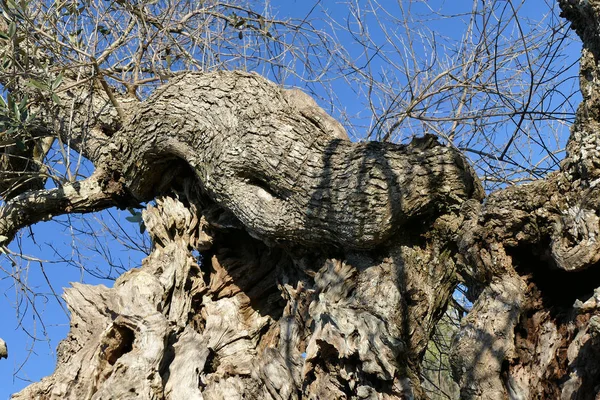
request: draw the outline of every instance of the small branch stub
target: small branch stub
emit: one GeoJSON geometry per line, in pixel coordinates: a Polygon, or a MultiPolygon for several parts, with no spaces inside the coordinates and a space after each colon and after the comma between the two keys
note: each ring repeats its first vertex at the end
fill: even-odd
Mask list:
{"type": "Polygon", "coordinates": [[[4,340],[0,338],[0,359],[7,358],[8,358],[8,353],[7,346],[4,340]]]}

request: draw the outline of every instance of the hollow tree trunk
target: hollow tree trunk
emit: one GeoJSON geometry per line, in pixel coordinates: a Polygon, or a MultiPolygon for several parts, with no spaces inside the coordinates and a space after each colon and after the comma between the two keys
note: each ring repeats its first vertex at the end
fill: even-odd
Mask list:
{"type": "Polygon", "coordinates": [[[136,111],[136,115],[97,156],[108,176],[119,177],[129,196],[142,201],[177,189],[184,203],[164,196],[144,212],[144,220],[155,247],[140,269],[123,274],[112,289],[76,285],[64,295],[73,316],[69,336],[60,346],[56,373],[23,391],[15,398],[282,398],[423,398],[418,367],[435,324],[444,312],[456,280],[453,240],[461,221],[460,205],[468,197],[481,198],[481,188],[461,155],[428,136],[407,146],[377,143],[358,144],[347,141],[340,126],[299,91],[285,91],[254,74],[221,72],[210,74],[190,74],[158,91],[136,111]]]}
{"type": "Polygon", "coordinates": [[[598,80],[600,1],[565,1],[561,0],[562,16],[568,19],[583,42],[580,76],[583,97],[567,147],[567,155],[559,171],[538,182],[493,193],[466,224],[459,246],[468,266],[462,272],[467,280],[490,283],[480,287],[481,294],[455,339],[453,367],[462,387],[461,398],[470,399],[568,399],[596,399],[600,397],[599,339],[598,332],[600,276],[598,271],[600,258],[599,231],[600,189],[598,185],[600,176],[599,91],[598,80]]]}
{"type": "MultiPolygon", "coordinates": [[[[18,228],[52,214],[80,211],[158,198],[143,214],[154,249],[140,268],[126,273],[111,288],[76,285],[64,294],[72,314],[70,335],[60,345],[56,373],[22,391],[16,398],[173,399],[263,398],[268,399],[425,398],[419,382],[419,365],[431,333],[459,279],[466,284],[475,303],[454,340],[453,369],[461,387],[461,399],[597,399],[600,379],[598,366],[600,226],[598,67],[600,1],[559,1],[565,14],[584,42],[581,77],[583,97],[561,169],[544,180],[490,194],[485,202],[476,177],[461,155],[428,136],[406,145],[348,142],[342,127],[299,91],[285,91],[254,74],[227,72],[187,75],[164,86],[142,104],[125,107],[130,119],[107,134],[94,134],[89,146],[74,140],[98,168],[86,182],[52,191],[26,192],[7,202],[0,220],[0,236],[9,240],[18,228]]],[[[99,119],[115,114],[108,105],[98,112],[99,119]]]]}

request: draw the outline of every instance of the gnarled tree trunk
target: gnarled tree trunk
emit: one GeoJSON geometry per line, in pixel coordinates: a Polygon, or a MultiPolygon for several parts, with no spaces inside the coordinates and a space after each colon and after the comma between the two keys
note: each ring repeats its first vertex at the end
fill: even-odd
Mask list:
{"type": "Polygon", "coordinates": [[[437,320],[441,317],[457,280],[454,241],[462,218],[459,207],[466,198],[481,199],[482,191],[462,156],[450,147],[441,146],[430,136],[405,146],[379,143],[349,143],[342,128],[299,91],[285,91],[254,74],[221,72],[209,74],[190,74],[164,87],[138,108],[131,120],[96,157],[110,176],[119,176],[126,195],[140,201],[178,190],[181,201],[164,196],[144,212],[145,224],[154,242],[154,251],[141,268],[122,275],[112,289],[77,285],[64,295],[73,315],[71,332],[60,348],[56,374],[23,391],[17,398],[43,397],[70,398],[345,398],[352,393],[361,398],[423,398],[419,380],[420,361],[437,320]],[[191,254],[199,249],[199,260],[191,254]]]}
{"type": "MultiPolygon", "coordinates": [[[[425,398],[420,382],[420,364],[428,342],[458,281],[465,282],[475,303],[454,340],[452,363],[464,399],[595,399],[599,390],[598,348],[600,275],[596,271],[600,257],[599,179],[598,34],[600,1],[561,1],[564,12],[584,42],[581,78],[584,97],[561,170],[540,181],[491,193],[485,200],[476,176],[460,153],[428,136],[406,145],[349,142],[342,127],[303,93],[283,90],[257,75],[238,72],[188,74],[170,82],[141,104],[120,104],[129,117],[124,124],[113,124],[116,112],[108,98],[97,96],[69,114],[70,119],[91,108],[97,110],[99,125],[72,142],[96,165],[96,173],[84,182],[51,191],[24,192],[3,206],[0,233],[8,241],[18,228],[55,214],[156,200],[144,213],[144,222],[153,240],[153,251],[140,268],[123,274],[111,289],[76,284],[64,294],[72,315],[70,335],[60,345],[56,372],[26,389],[14,398],[85,399],[194,399],[247,398],[268,399],[425,398]]],[[[66,111],[54,110],[47,120],[66,118],[66,111]]]]}

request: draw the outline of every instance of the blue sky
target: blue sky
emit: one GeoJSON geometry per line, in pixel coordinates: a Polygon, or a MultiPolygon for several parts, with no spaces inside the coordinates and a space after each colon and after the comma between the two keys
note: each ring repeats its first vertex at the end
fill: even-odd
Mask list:
{"type": "MultiPolygon", "coordinates": [[[[42,222],[23,232],[23,236],[9,247],[14,251],[21,251],[25,254],[46,261],[42,262],[21,260],[19,266],[14,266],[7,262],[2,262],[2,267],[13,272],[20,269],[19,277],[26,280],[32,292],[23,293],[14,283],[11,277],[0,279],[0,313],[3,317],[0,329],[0,335],[9,345],[9,358],[0,362],[0,399],[6,399],[11,394],[28,385],[28,381],[36,381],[51,373],[54,368],[56,347],[59,341],[67,335],[69,323],[64,307],[56,298],[62,294],[62,288],[68,287],[70,282],[83,282],[110,286],[113,281],[97,278],[76,263],[80,262],[88,267],[108,270],[107,262],[99,252],[85,248],[93,244],[84,233],[93,229],[101,233],[105,227],[97,221],[101,218],[117,231],[116,225],[105,212],[86,215],[90,225],[84,224],[79,216],[58,218],[59,222],[42,222]],[[81,249],[85,259],[73,258],[70,262],[60,261],[74,255],[71,250],[74,245],[81,249]],[[31,306],[24,297],[28,297],[35,306],[35,311],[31,306]]],[[[144,255],[140,252],[126,249],[111,237],[100,238],[105,242],[113,257],[123,263],[126,268],[139,266],[144,255]]],[[[124,219],[130,212],[114,210],[113,214],[131,236],[138,234],[138,227],[124,219]]]]}
{"type": "MultiPolygon", "coordinates": [[[[106,270],[108,266],[102,253],[110,252],[116,263],[122,262],[126,268],[139,265],[144,253],[129,250],[109,235],[101,240],[102,247],[85,250],[87,246],[94,246],[84,234],[93,230],[103,230],[102,221],[115,227],[120,224],[127,230],[126,234],[137,235],[137,226],[124,219],[130,214],[126,211],[113,211],[114,219],[105,213],[87,216],[87,224],[78,217],[63,217],[60,222],[41,223],[23,231],[20,239],[11,245],[12,251],[23,253],[33,258],[28,261],[22,259],[16,267],[6,260],[1,263],[0,280],[0,314],[3,318],[0,328],[0,335],[9,345],[9,360],[0,360],[0,400],[5,399],[28,384],[28,381],[36,381],[51,373],[54,367],[56,345],[68,333],[68,318],[63,307],[56,297],[61,295],[62,289],[75,280],[93,284],[102,283],[110,286],[111,281],[100,279],[82,270],[81,265],[106,270]],[[4,275],[13,273],[18,269],[35,293],[26,293],[36,306],[35,311],[31,308],[24,308],[23,293],[19,291],[11,277],[4,275]],[[74,245],[78,245],[86,259],[75,258],[72,249],[74,245]],[[48,281],[52,283],[54,291],[48,286],[48,281]],[[46,261],[41,264],[37,259],[46,261]]],[[[341,80],[333,86],[341,105],[352,115],[364,115],[366,111],[356,88],[341,80]]],[[[295,1],[278,0],[271,2],[279,17],[291,16],[302,18],[313,9],[314,2],[301,0],[295,1]]],[[[431,20],[443,34],[450,36],[461,34],[463,27],[457,21],[431,20]]],[[[322,1],[320,6],[336,17],[344,18],[348,12],[346,6],[336,1],[322,1]]],[[[535,17],[536,13],[547,7],[542,0],[527,1],[523,14],[535,17]]],[[[471,5],[470,1],[449,2],[457,11],[468,11],[471,5]]],[[[360,54],[361,50],[348,44],[348,52],[360,54]]],[[[579,52],[580,45],[573,44],[569,52],[575,54],[579,52]]],[[[439,0],[428,2],[432,6],[440,6],[446,3],[439,0]]],[[[322,19],[318,6],[311,16],[322,19]]],[[[316,22],[316,26],[325,26],[327,19],[316,22]]],[[[342,34],[339,39],[349,43],[349,37],[342,34]]],[[[292,79],[286,84],[295,84],[292,79]]]]}

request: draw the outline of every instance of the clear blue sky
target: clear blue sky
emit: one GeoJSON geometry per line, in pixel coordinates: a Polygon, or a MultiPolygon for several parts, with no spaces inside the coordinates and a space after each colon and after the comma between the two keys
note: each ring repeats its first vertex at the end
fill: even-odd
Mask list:
{"type": "MultiPolygon", "coordinates": [[[[63,288],[73,281],[83,281],[87,283],[102,283],[110,285],[110,281],[104,281],[82,271],[79,267],[60,261],[63,256],[70,257],[73,243],[84,249],[87,239],[83,233],[95,229],[100,229],[100,225],[86,226],[77,216],[69,220],[62,218],[66,223],[47,222],[39,224],[23,232],[22,240],[11,245],[13,251],[23,253],[35,258],[52,261],[43,263],[44,274],[38,261],[21,261],[22,277],[27,279],[28,285],[36,292],[26,294],[34,299],[36,310],[24,309],[21,302],[23,294],[17,291],[12,278],[5,276],[5,272],[0,271],[0,313],[2,320],[0,335],[9,345],[9,360],[0,360],[0,400],[5,399],[28,384],[27,380],[36,381],[51,373],[54,367],[56,345],[68,333],[68,316],[47,283],[48,278],[59,297],[63,288]],[[31,335],[47,341],[36,342],[31,335]]],[[[292,16],[302,18],[314,7],[314,1],[296,0],[277,0],[272,2],[280,17],[292,16]]],[[[140,264],[142,253],[129,251],[108,236],[104,244],[115,259],[121,259],[126,266],[134,267],[140,264]]],[[[337,94],[351,113],[357,113],[363,109],[353,89],[341,83],[336,86],[337,94]]],[[[337,1],[325,0],[320,4],[336,17],[345,18],[348,9],[337,1]]],[[[77,260],[85,265],[106,268],[106,263],[99,253],[92,251],[82,251],[88,259],[77,260]]],[[[439,21],[434,22],[449,36],[461,35],[463,26],[456,26],[456,19],[452,24],[439,21]]],[[[544,0],[526,1],[525,13],[533,16],[546,6],[544,0]]],[[[117,219],[133,236],[138,227],[124,220],[130,214],[126,212],[114,212],[117,219]]],[[[12,273],[16,268],[4,259],[1,268],[12,273]]],[[[463,8],[469,10],[471,2],[447,2],[463,8]]],[[[428,2],[432,6],[444,3],[440,0],[428,2]]],[[[312,16],[316,18],[321,18],[317,7],[312,16]]],[[[575,44],[571,52],[579,53],[579,46],[575,44]]],[[[113,224],[106,213],[101,213],[104,219],[113,224]]]]}

